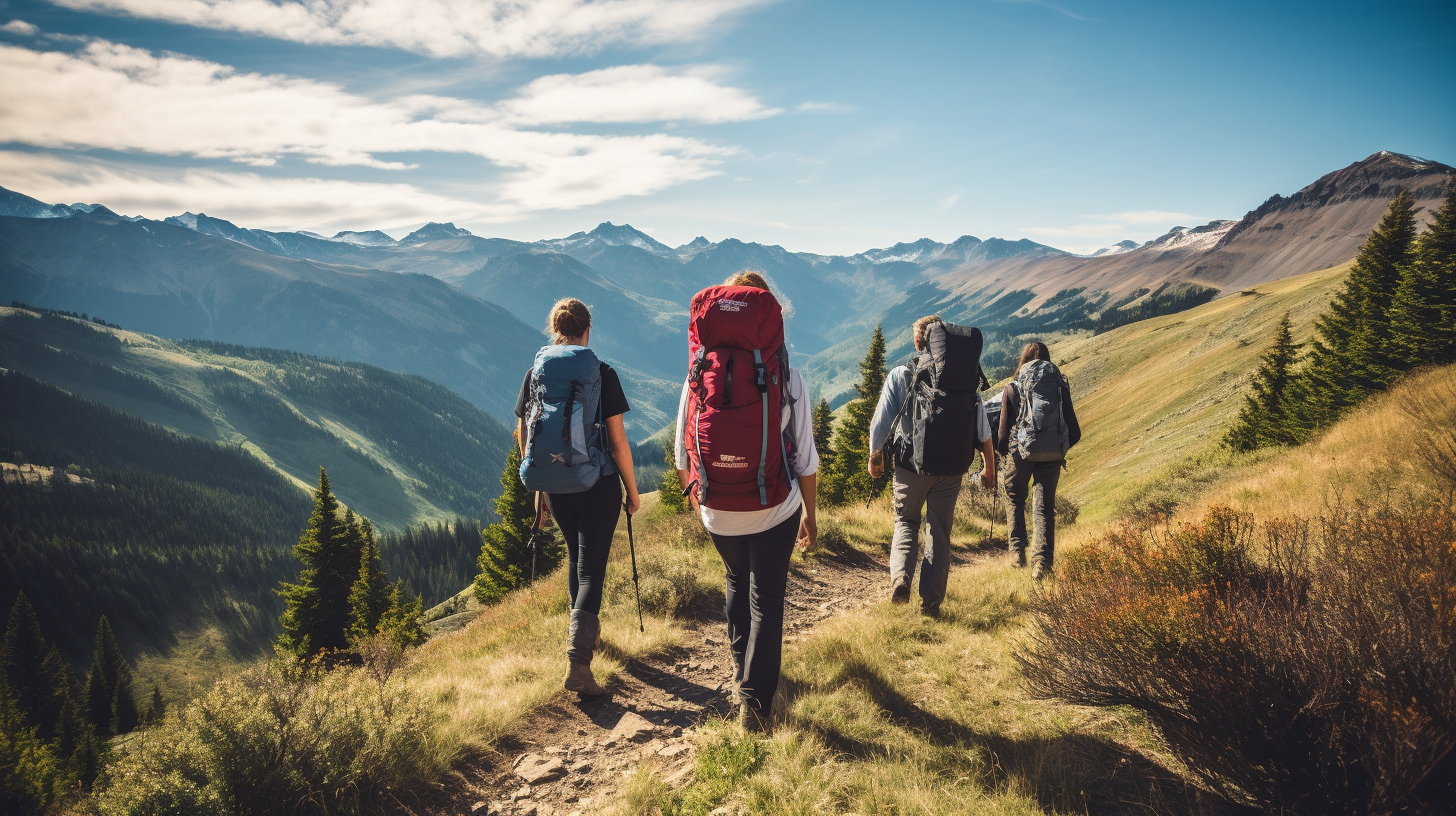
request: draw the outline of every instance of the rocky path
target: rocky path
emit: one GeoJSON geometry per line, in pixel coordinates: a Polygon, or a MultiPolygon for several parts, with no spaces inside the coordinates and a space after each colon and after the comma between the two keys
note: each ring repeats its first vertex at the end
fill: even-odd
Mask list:
{"type": "MultiPolygon", "coordinates": [[[[583,816],[597,811],[615,795],[626,776],[645,758],[654,757],[670,785],[688,782],[693,768],[692,728],[708,718],[730,714],[728,694],[732,660],[726,644],[726,627],[720,616],[688,623],[688,633],[679,646],[652,659],[627,661],[625,672],[610,684],[610,697],[582,701],[564,692],[551,704],[536,712],[516,735],[499,745],[499,753],[464,771],[437,802],[417,813],[483,816],[583,816]]],[[[785,608],[785,646],[789,648],[822,621],[844,609],[863,607],[882,599],[887,582],[887,564],[848,546],[827,546],[813,557],[796,560],[791,570],[785,608]]]]}

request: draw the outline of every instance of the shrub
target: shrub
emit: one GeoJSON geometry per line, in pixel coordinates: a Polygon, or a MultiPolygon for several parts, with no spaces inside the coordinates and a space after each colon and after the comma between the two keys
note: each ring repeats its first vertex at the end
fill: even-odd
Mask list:
{"type": "Polygon", "coordinates": [[[1068,497],[1058,494],[1055,499],[1054,508],[1056,523],[1058,527],[1067,527],[1075,524],[1080,513],[1080,505],[1068,497]]]}
{"type": "Polygon", "coordinates": [[[429,784],[446,768],[445,758],[434,743],[438,715],[393,675],[397,665],[300,671],[278,664],[224,680],[180,712],[169,712],[159,725],[138,732],[120,758],[107,768],[97,786],[96,807],[103,816],[176,814],[190,816],[275,813],[381,813],[403,794],[429,784]]]}
{"type": "MultiPolygon", "coordinates": [[[[640,557],[638,563],[642,608],[645,613],[669,617],[684,617],[709,614],[722,609],[723,589],[720,582],[721,570],[716,552],[705,552],[700,549],[664,548],[654,552],[650,557],[640,557]]],[[[608,590],[612,597],[631,597],[632,592],[630,567],[608,571],[608,590]]]]}
{"type": "Polygon", "coordinates": [[[1283,813],[1439,813],[1456,809],[1456,789],[1449,783],[1456,765],[1456,516],[1450,509],[1356,508],[1315,519],[1277,522],[1258,528],[1248,516],[1217,508],[1198,523],[1161,527],[1129,525],[1068,556],[1060,580],[1033,596],[1037,631],[1018,657],[1033,693],[1086,705],[1128,705],[1147,714],[1172,749],[1201,780],[1233,801],[1283,813]]]}

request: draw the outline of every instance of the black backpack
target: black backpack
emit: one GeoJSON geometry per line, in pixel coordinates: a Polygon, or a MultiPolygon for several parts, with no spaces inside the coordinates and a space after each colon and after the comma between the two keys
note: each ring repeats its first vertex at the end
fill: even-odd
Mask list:
{"type": "Polygon", "coordinates": [[[979,328],[941,322],[927,326],[925,347],[911,358],[909,365],[911,377],[909,392],[894,427],[897,436],[897,461],[900,466],[922,474],[949,475],[966,473],[973,463],[979,444],[977,433],[977,409],[979,402],[978,387],[989,387],[979,363],[983,340],[979,328]],[[907,440],[901,431],[901,417],[907,414],[911,417],[912,435],[907,440]]]}

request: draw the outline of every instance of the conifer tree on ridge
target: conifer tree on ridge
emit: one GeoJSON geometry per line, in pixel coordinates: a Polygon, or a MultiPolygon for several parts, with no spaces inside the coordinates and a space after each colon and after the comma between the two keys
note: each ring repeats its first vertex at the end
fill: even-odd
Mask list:
{"type": "Polygon", "coordinates": [[[884,488],[888,478],[871,479],[866,469],[869,455],[869,428],[885,378],[885,344],[882,327],[877,325],[866,354],[859,364],[860,376],[855,386],[858,397],[847,405],[844,420],[837,426],[831,447],[832,463],[820,486],[821,493],[827,505],[842,504],[851,501],[867,501],[879,495],[884,488]]]}
{"type": "Polygon", "coordinates": [[[1301,345],[1293,340],[1290,316],[1287,311],[1281,317],[1275,332],[1274,342],[1260,358],[1261,362],[1254,376],[1251,393],[1245,395],[1245,404],[1241,409],[1234,427],[1225,438],[1225,442],[1236,451],[1245,452],[1269,445],[1294,444],[1299,441],[1299,435],[1291,425],[1288,400],[1293,372],[1301,345]]]}

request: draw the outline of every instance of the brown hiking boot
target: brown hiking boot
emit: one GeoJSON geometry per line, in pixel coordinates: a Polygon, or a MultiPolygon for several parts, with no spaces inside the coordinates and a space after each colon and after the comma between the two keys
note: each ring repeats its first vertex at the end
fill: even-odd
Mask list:
{"type": "Polygon", "coordinates": [[[910,586],[902,579],[895,582],[892,587],[891,602],[895,604],[904,604],[908,603],[910,595],[910,586]]]}
{"type": "Polygon", "coordinates": [[[588,663],[569,663],[569,669],[563,687],[568,691],[575,692],[584,697],[596,697],[608,694],[607,690],[596,682],[588,663]]]}

